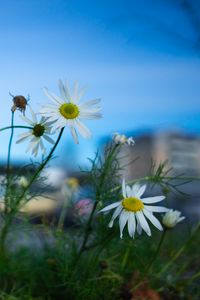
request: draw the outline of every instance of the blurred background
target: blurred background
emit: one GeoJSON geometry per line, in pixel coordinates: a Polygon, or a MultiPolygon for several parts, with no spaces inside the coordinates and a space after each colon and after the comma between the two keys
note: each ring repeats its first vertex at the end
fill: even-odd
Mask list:
{"type": "MultiPolygon", "coordinates": [[[[77,79],[82,86],[86,86],[86,93],[83,100],[102,98],[103,116],[101,120],[91,121],[87,124],[93,133],[93,138],[89,140],[80,139],[79,145],[75,145],[67,129],[57,151],[57,159],[52,161],[48,174],[49,182],[59,190],[59,182],[79,171],[79,166],[88,166],[88,157],[93,157],[97,148],[101,148],[114,131],[133,136],[137,144],[129,151],[132,158],[139,156],[143,158],[127,169],[126,177],[129,179],[148,174],[151,158],[158,162],[167,159],[175,172],[189,176],[200,176],[200,4],[198,0],[146,0],[136,1],[120,0],[96,1],[78,0],[74,1],[62,0],[22,0],[14,1],[9,0],[1,3],[0,18],[0,42],[1,46],[0,65],[0,101],[1,105],[0,128],[10,124],[11,115],[12,97],[8,94],[30,96],[30,103],[36,112],[42,105],[49,102],[41,89],[45,86],[58,95],[57,79],[67,80],[72,84],[77,79]]],[[[30,161],[30,155],[25,153],[25,142],[18,145],[14,143],[12,149],[12,163],[17,173],[18,167],[30,161]]],[[[196,208],[199,201],[200,192],[198,183],[194,182],[184,188],[186,192],[192,192],[192,201],[189,205],[192,216],[199,216],[200,210],[196,208]]],[[[9,131],[0,133],[0,172],[4,173],[9,137],[9,131]]],[[[15,125],[23,125],[19,111],[15,115],[15,125]]],[[[14,142],[21,131],[16,128],[14,142]]]]}

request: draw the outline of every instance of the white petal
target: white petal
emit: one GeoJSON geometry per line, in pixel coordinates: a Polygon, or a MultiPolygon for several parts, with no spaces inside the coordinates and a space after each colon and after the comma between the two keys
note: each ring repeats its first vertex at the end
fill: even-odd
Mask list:
{"type": "Polygon", "coordinates": [[[55,143],[53,139],[46,135],[43,135],[43,138],[49,142],[49,143],[54,144],[55,143]]]}
{"type": "Polygon", "coordinates": [[[137,221],[137,231],[140,236],[142,232],[142,226],[141,228],[140,222],[137,221]]]}
{"type": "Polygon", "coordinates": [[[20,118],[30,125],[32,126],[36,125],[35,124],[33,121],[26,117],[22,115],[20,115],[20,118]]]}
{"type": "Polygon", "coordinates": [[[82,122],[77,119],[76,118],[75,122],[78,130],[81,135],[85,138],[90,138],[92,134],[91,133],[91,132],[82,122]]]}
{"type": "Polygon", "coordinates": [[[79,143],[78,138],[77,132],[76,131],[74,127],[72,126],[70,126],[70,130],[74,140],[77,145],[79,143]]]}
{"type": "Polygon", "coordinates": [[[90,113],[80,112],[79,118],[81,119],[85,119],[89,120],[98,119],[102,118],[102,114],[100,113],[92,113],[92,112],[90,113]]]}
{"type": "Polygon", "coordinates": [[[132,196],[135,196],[140,188],[142,186],[138,183],[135,183],[132,187],[132,196]]]}
{"type": "Polygon", "coordinates": [[[30,131],[26,132],[28,133],[23,133],[19,135],[19,139],[16,141],[17,144],[24,141],[24,140],[29,139],[32,134],[32,130],[30,131]]]}
{"type": "Polygon", "coordinates": [[[149,236],[151,236],[151,231],[149,226],[142,212],[143,211],[138,211],[137,213],[136,211],[136,216],[137,220],[140,224],[143,229],[147,234],[149,236]]]}
{"type": "Polygon", "coordinates": [[[70,101],[70,94],[68,93],[68,89],[66,89],[62,81],[60,79],[58,82],[58,85],[61,97],[66,101],[70,101]]]}
{"type": "Polygon", "coordinates": [[[32,117],[34,123],[36,124],[37,122],[36,114],[35,114],[30,105],[29,106],[29,107],[32,117]]]}
{"type": "Polygon", "coordinates": [[[156,197],[152,197],[142,198],[142,202],[146,204],[154,203],[159,202],[165,199],[165,196],[154,196],[156,197]]]}
{"type": "Polygon", "coordinates": [[[148,218],[155,227],[162,231],[163,229],[163,228],[161,224],[157,218],[150,212],[144,208],[143,211],[144,215],[148,218]]]}
{"type": "Polygon", "coordinates": [[[135,238],[134,237],[136,226],[135,216],[134,213],[130,212],[129,211],[128,222],[128,231],[131,238],[135,238]]]}
{"type": "Polygon", "coordinates": [[[185,219],[184,215],[183,217],[180,217],[177,222],[178,223],[185,219]]]}
{"type": "Polygon", "coordinates": [[[135,195],[135,197],[140,198],[144,193],[146,189],[146,185],[142,185],[139,189],[135,195]]]}
{"type": "Polygon", "coordinates": [[[112,216],[111,220],[108,225],[108,227],[112,228],[111,227],[113,226],[114,220],[118,217],[121,212],[123,208],[120,204],[115,210],[112,216]]]}
{"type": "Polygon", "coordinates": [[[127,197],[131,197],[132,195],[132,188],[131,190],[130,186],[127,185],[126,187],[126,191],[127,197]]]}
{"type": "Polygon", "coordinates": [[[120,215],[119,221],[120,231],[120,238],[124,237],[123,236],[123,231],[126,224],[128,220],[129,213],[125,210],[122,210],[121,214],[120,215]]]}
{"type": "Polygon", "coordinates": [[[126,187],[125,180],[123,177],[122,184],[122,194],[125,199],[127,197],[126,192],[126,187]]]}
{"type": "Polygon", "coordinates": [[[93,99],[91,100],[90,100],[86,102],[80,104],[80,108],[87,109],[87,108],[91,108],[91,106],[99,104],[99,101],[100,103],[101,99],[93,99]]]}
{"type": "Polygon", "coordinates": [[[47,88],[43,88],[43,90],[47,97],[51,99],[54,103],[58,105],[59,103],[59,106],[63,104],[63,100],[57,96],[53,93],[52,92],[50,93],[47,88]]]}
{"type": "Polygon", "coordinates": [[[169,210],[169,209],[164,207],[158,206],[154,206],[146,205],[144,206],[148,211],[157,212],[168,212],[169,210]]]}
{"type": "Polygon", "coordinates": [[[121,201],[120,201],[113,203],[105,207],[98,212],[104,212],[112,209],[115,208],[121,204],[121,201]]]}
{"type": "Polygon", "coordinates": [[[43,143],[41,137],[40,140],[40,145],[43,155],[46,155],[46,150],[43,143]]]}

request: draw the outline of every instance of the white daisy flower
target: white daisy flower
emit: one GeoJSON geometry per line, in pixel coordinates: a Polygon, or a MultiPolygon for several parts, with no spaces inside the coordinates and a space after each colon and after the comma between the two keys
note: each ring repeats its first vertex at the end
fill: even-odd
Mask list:
{"type": "Polygon", "coordinates": [[[183,216],[181,216],[181,212],[176,210],[170,209],[164,216],[162,220],[162,222],[165,227],[170,229],[171,228],[175,227],[177,223],[178,223],[185,219],[185,217],[183,216]]]}
{"type": "Polygon", "coordinates": [[[132,137],[127,138],[125,135],[122,135],[118,133],[114,133],[113,136],[113,141],[117,144],[122,144],[122,145],[126,144],[127,145],[132,146],[136,143],[135,142],[132,137]]]}
{"type": "Polygon", "coordinates": [[[70,95],[67,84],[65,86],[61,80],[59,80],[58,84],[60,92],[60,97],[56,96],[55,94],[51,93],[45,87],[44,91],[47,96],[53,101],[53,104],[49,104],[43,107],[40,111],[41,114],[49,118],[50,121],[55,121],[54,128],[56,130],[68,126],[74,139],[77,144],[78,142],[78,138],[77,131],[85,138],[90,138],[91,134],[90,130],[82,123],[82,120],[86,120],[97,119],[101,118],[101,108],[102,107],[98,106],[100,99],[96,99],[88,101],[84,103],[79,103],[83,93],[83,90],[78,91],[78,83],[75,83],[73,91],[70,95]]]}
{"type": "Polygon", "coordinates": [[[49,137],[50,136],[52,127],[51,128],[52,122],[48,120],[47,119],[47,118],[42,117],[38,123],[37,118],[37,117],[29,105],[30,111],[32,116],[32,120],[24,116],[20,116],[25,122],[29,124],[32,128],[24,133],[20,134],[18,139],[16,143],[20,143],[26,140],[30,140],[29,144],[26,150],[26,152],[31,151],[34,156],[37,156],[38,152],[40,148],[44,156],[46,153],[46,151],[43,143],[43,139],[47,141],[52,144],[54,144],[54,143],[53,139],[49,137]]]}
{"type": "Polygon", "coordinates": [[[115,210],[108,226],[112,227],[115,219],[119,216],[120,238],[122,238],[125,225],[128,223],[128,230],[130,237],[134,238],[135,233],[137,229],[138,234],[141,234],[143,229],[146,232],[148,236],[151,236],[151,231],[146,219],[147,219],[158,229],[162,231],[163,230],[162,226],[158,220],[153,213],[156,212],[166,212],[169,210],[166,208],[161,206],[147,205],[145,204],[150,204],[160,202],[166,198],[163,196],[157,196],[153,197],[143,198],[142,197],[146,189],[146,185],[139,186],[139,184],[135,184],[131,187],[125,184],[125,182],[123,179],[122,186],[122,192],[123,198],[122,200],[109,205],[99,211],[102,212],[106,212],[110,210],[115,208],[115,210]]]}

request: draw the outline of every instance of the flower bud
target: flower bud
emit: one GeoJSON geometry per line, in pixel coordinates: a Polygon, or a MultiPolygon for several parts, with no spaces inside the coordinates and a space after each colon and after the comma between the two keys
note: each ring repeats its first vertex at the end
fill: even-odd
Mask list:
{"type": "Polygon", "coordinates": [[[174,228],[176,225],[178,223],[185,219],[185,217],[183,216],[181,216],[181,212],[176,210],[170,209],[164,216],[162,220],[163,225],[167,228],[170,229],[170,228],[174,228]]]}

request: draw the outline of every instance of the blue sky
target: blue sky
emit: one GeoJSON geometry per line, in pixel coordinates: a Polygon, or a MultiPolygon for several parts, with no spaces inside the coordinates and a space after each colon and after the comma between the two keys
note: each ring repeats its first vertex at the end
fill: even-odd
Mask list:
{"type": "MultiPolygon", "coordinates": [[[[86,100],[90,98],[102,98],[103,120],[91,121],[86,124],[93,130],[94,138],[89,141],[80,140],[80,145],[73,147],[73,142],[66,130],[59,153],[66,149],[66,154],[72,150],[77,154],[82,153],[88,156],[94,149],[99,138],[115,131],[133,131],[145,128],[156,129],[179,128],[189,131],[200,132],[200,49],[198,42],[200,35],[199,21],[200,9],[198,1],[190,0],[192,9],[186,10],[181,4],[181,0],[166,0],[156,1],[152,0],[130,1],[89,1],[85,0],[69,1],[63,0],[49,1],[45,0],[13,1],[7,1],[1,2],[0,16],[0,99],[1,106],[0,127],[8,125],[10,121],[10,108],[12,100],[8,93],[25,95],[30,94],[32,107],[36,110],[43,104],[48,102],[41,89],[45,86],[57,93],[57,79],[66,79],[72,82],[77,79],[80,84],[87,87],[86,100]]],[[[24,145],[14,147],[13,155],[15,159],[30,158],[24,154],[24,145]]],[[[8,136],[5,132],[1,141],[1,158],[5,158],[8,141],[8,136]]],[[[22,123],[17,112],[16,117],[16,124],[22,123]]]]}

